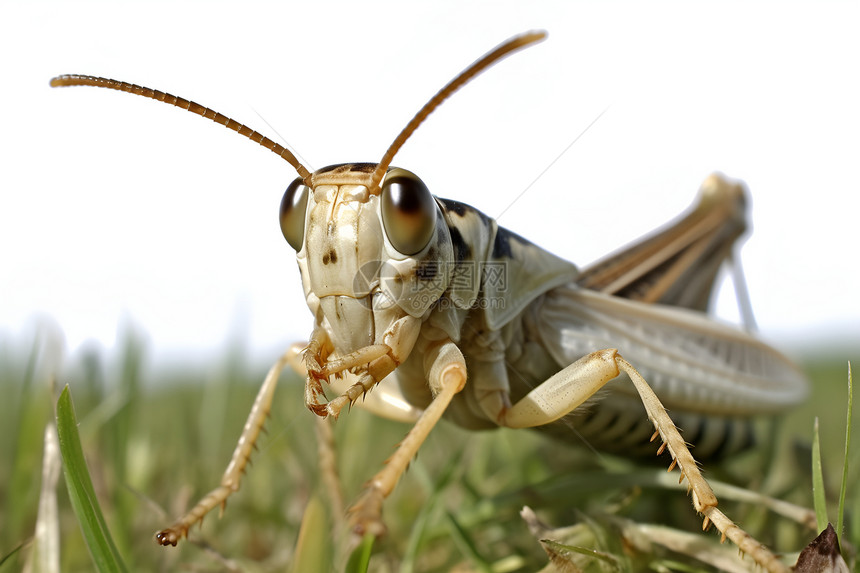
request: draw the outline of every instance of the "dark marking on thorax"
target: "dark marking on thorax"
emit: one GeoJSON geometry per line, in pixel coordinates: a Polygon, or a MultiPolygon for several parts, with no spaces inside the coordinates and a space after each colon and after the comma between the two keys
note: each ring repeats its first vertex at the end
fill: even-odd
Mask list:
{"type": "Polygon", "coordinates": [[[458,263],[469,259],[471,255],[471,247],[467,244],[459,230],[455,227],[449,225],[449,231],[451,238],[453,249],[454,247],[455,262],[458,263]]]}
{"type": "MultiPolygon", "coordinates": [[[[474,217],[475,221],[485,229],[489,229],[491,224],[491,219],[482,212],[467,204],[448,199],[437,198],[440,205],[447,214],[452,214],[464,220],[468,217],[474,217]]],[[[465,239],[460,231],[456,226],[449,224],[448,226],[455,254],[455,261],[458,263],[472,258],[472,248],[465,239]]]]}
{"type": "Polygon", "coordinates": [[[494,259],[507,258],[513,258],[513,254],[511,246],[512,241],[527,245],[531,244],[530,242],[518,235],[502,227],[498,226],[494,242],[492,255],[494,259]]]}
{"type": "Polygon", "coordinates": [[[490,219],[488,216],[479,210],[467,204],[459,202],[454,200],[448,199],[437,198],[443,208],[447,211],[455,214],[460,217],[465,217],[471,214],[479,218],[484,226],[488,226],[490,219]]]}

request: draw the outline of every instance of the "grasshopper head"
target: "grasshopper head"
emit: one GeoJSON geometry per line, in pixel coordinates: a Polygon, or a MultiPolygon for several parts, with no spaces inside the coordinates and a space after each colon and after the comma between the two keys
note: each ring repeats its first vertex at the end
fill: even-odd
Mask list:
{"type": "Polygon", "coordinates": [[[337,351],[342,354],[382,341],[382,336],[395,321],[407,315],[422,317],[447,288],[453,255],[450,235],[438,205],[424,184],[417,176],[403,169],[389,169],[374,194],[371,180],[377,164],[339,164],[319,170],[311,176],[311,187],[300,177],[288,186],[281,203],[280,222],[285,238],[296,251],[307,303],[313,313],[329,333],[337,351]]]}
{"type": "Polygon", "coordinates": [[[58,76],[50,81],[54,87],[87,85],[123,91],[180,107],[223,125],[271,150],[292,165],[300,175],[287,189],[281,204],[280,215],[281,227],[287,241],[296,251],[308,305],[327,329],[339,352],[344,353],[381,341],[381,335],[394,321],[407,315],[422,317],[447,288],[453,255],[450,235],[438,205],[422,182],[410,172],[390,167],[393,157],[418,126],[449,96],[485,69],[510,54],[545,38],[545,32],[536,31],[511,38],[472,64],[439,91],[425,104],[400,133],[377,164],[343,164],[322,169],[312,173],[286,148],[239,122],[194,102],[156,90],[107,78],[77,75],[58,76]]]}
{"type": "Polygon", "coordinates": [[[448,97],[483,70],[513,52],[545,38],[544,32],[531,32],[510,39],[475,62],[435,94],[419,111],[394,140],[378,164],[343,164],[321,169],[309,176],[301,175],[288,188],[281,203],[280,220],[284,236],[296,251],[307,302],[311,310],[329,333],[338,353],[345,353],[382,341],[383,334],[397,320],[407,315],[422,318],[447,289],[454,260],[450,234],[443,220],[440,208],[421,180],[406,170],[389,167],[395,154],[422,122],[448,97]]]}

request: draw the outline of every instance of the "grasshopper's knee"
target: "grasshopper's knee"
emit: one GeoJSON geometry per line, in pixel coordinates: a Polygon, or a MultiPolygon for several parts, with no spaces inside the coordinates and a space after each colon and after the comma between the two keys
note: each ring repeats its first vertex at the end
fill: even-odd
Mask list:
{"type": "Polygon", "coordinates": [[[447,340],[428,348],[424,358],[424,366],[431,392],[435,396],[446,390],[452,393],[460,392],[466,384],[467,376],[467,370],[463,354],[453,341],[447,340]]]}
{"type": "Polygon", "coordinates": [[[574,410],[590,398],[608,382],[620,374],[619,356],[616,349],[604,349],[587,355],[559,371],[534,389],[505,412],[501,419],[502,425],[515,428],[540,426],[556,421],[574,410]]]}
{"type": "Polygon", "coordinates": [[[614,376],[620,375],[620,370],[618,364],[618,360],[621,356],[617,348],[608,348],[593,352],[580,360],[585,360],[592,361],[594,360],[602,362],[614,369],[614,376]]]}

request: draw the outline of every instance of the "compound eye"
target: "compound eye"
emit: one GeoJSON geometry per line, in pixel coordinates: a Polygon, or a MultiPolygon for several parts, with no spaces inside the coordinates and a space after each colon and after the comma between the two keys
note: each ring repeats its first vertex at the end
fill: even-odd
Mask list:
{"type": "Polygon", "coordinates": [[[292,248],[297,251],[301,251],[305,228],[305,218],[309,193],[309,189],[304,183],[302,178],[297,178],[287,187],[280,204],[280,227],[285,238],[292,248]]]}
{"type": "Polygon", "coordinates": [[[426,247],[435,232],[436,216],[436,204],[425,184],[414,174],[403,169],[395,168],[388,172],[382,185],[381,196],[381,208],[382,220],[387,237],[394,248],[404,255],[414,255],[426,247]]]}

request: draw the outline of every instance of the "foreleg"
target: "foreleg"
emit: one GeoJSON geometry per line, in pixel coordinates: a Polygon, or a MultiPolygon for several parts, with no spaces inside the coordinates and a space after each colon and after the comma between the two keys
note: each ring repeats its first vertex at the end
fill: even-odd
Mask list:
{"type": "Polygon", "coordinates": [[[380,336],[381,342],[358,349],[348,354],[327,360],[330,350],[330,343],[327,335],[321,327],[315,328],[308,346],[304,351],[303,360],[307,372],[306,401],[308,408],[321,417],[331,416],[337,418],[343,408],[366,395],[368,391],[396,369],[410,353],[420,331],[421,320],[408,315],[397,320],[380,336]],[[348,387],[338,396],[327,402],[320,382],[332,376],[342,378],[351,373],[357,375],[357,381],[348,387]]]}
{"type": "Polygon", "coordinates": [[[291,360],[293,353],[292,349],[284,353],[272,367],[268,373],[257,395],[229,464],[222,477],[220,485],[205,496],[189,511],[168,528],[156,533],[155,537],[158,543],[164,546],[169,545],[175,546],[180,539],[187,536],[189,528],[203,519],[206,514],[217,506],[221,506],[222,512],[226,505],[227,498],[239,489],[242,475],[247,465],[261,430],[270,411],[275,389],[282,370],[291,360]]]}

